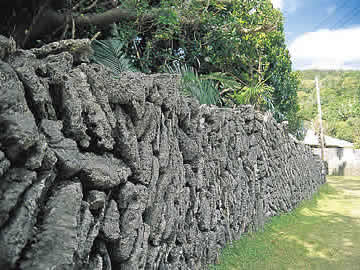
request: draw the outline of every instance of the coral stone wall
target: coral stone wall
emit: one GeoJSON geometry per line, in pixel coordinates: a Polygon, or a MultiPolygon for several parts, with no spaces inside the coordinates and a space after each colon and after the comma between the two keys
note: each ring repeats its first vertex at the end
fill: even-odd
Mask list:
{"type": "Polygon", "coordinates": [[[135,73],[126,73],[116,76],[98,65],[86,63],[72,52],[49,46],[49,51],[18,51],[11,55],[1,52],[0,69],[0,269],[105,269],[203,269],[216,260],[221,248],[247,231],[260,229],[268,217],[289,211],[304,199],[308,199],[325,182],[321,162],[308,148],[289,137],[284,126],[278,125],[270,115],[263,116],[250,106],[228,109],[199,105],[195,100],[181,96],[177,87],[177,77],[169,75],[147,75],[135,73]]]}

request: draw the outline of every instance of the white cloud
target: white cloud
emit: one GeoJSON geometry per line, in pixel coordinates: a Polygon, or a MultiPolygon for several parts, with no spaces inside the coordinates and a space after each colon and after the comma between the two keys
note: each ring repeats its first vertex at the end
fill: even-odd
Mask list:
{"type": "Polygon", "coordinates": [[[295,69],[360,69],[360,51],[359,47],[360,41],[360,26],[356,27],[336,30],[323,29],[316,32],[305,33],[297,38],[290,44],[289,49],[295,69]]]}
{"type": "Polygon", "coordinates": [[[278,8],[278,9],[282,10],[284,6],[284,4],[283,0],[271,0],[272,3],[274,8],[278,8]]]}

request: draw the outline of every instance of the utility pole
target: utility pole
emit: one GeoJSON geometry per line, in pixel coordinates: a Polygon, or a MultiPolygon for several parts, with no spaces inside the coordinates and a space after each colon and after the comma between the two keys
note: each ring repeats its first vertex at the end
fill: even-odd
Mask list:
{"type": "Polygon", "coordinates": [[[318,77],[316,76],[315,78],[317,94],[318,111],[319,115],[320,131],[320,137],[321,155],[321,159],[324,160],[324,138],[322,122],[322,115],[321,106],[320,95],[320,91],[318,77]]]}

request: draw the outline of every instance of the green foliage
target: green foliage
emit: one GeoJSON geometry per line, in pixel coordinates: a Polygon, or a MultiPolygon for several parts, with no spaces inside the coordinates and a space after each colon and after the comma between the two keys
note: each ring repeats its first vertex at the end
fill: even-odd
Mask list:
{"type": "Polygon", "coordinates": [[[301,72],[302,78],[301,84],[299,90],[300,117],[307,120],[314,121],[317,115],[316,91],[314,81],[315,76],[319,76],[320,81],[321,99],[323,118],[325,121],[325,134],[341,139],[353,142],[358,145],[360,134],[360,71],[321,71],[309,70],[301,72]]]}
{"type": "Polygon", "coordinates": [[[272,102],[271,101],[271,94],[273,93],[274,89],[270,86],[269,86],[264,83],[258,83],[254,86],[247,86],[243,87],[240,91],[235,91],[232,97],[236,102],[238,104],[251,104],[261,106],[265,106],[269,107],[273,106],[272,102]]]}
{"type": "Polygon", "coordinates": [[[180,87],[184,94],[190,96],[194,97],[198,100],[200,104],[216,105],[220,103],[220,96],[217,88],[215,84],[212,80],[206,79],[202,79],[198,74],[193,68],[188,68],[186,65],[182,67],[178,65],[168,66],[168,70],[172,73],[176,73],[181,75],[180,87]]]}
{"type": "Polygon", "coordinates": [[[202,75],[202,78],[216,81],[219,83],[223,91],[233,91],[240,90],[242,89],[244,84],[238,81],[238,79],[230,74],[228,74],[220,72],[215,72],[206,75],[202,75]]]}
{"type": "MultiPolygon", "coordinates": [[[[212,0],[173,0],[141,1],[127,0],[122,2],[121,8],[136,9],[139,19],[131,21],[122,21],[116,24],[116,29],[124,43],[123,50],[138,70],[148,73],[160,72],[166,69],[167,64],[176,63],[194,68],[197,77],[202,79],[197,81],[207,85],[202,88],[208,89],[217,88],[217,92],[224,93],[223,103],[232,105],[231,95],[237,103],[256,103],[257,108],[271,110],[278,121],[288,120],[295,134],[300,125],[297,116],[298,107],[297,100],[298,74],[292,72],[290,56],[286,47],[283,25],[283,17],[280,11],[272,7],[271,0],[226,0],[222,1],[212,0]],[[216,82],[216,88],[213,82],[205,81],[205,77],[216,82]],[[144,19],[150,17],[154,19],[144,19]],[[260,81],[261,86],[257,85],[260,81]]],[[[110,30],[101,32],[107,37],[110,30]]],[[[195,88],[194,85],[188,88],[195,88]]]]}
{"type": "Polygon", "coordinates": [[[358,136],[354,141],[354,149],[360,149],[360,136],[358,136]]]}
{"type": "Polygon", "coordinates": [[[123,42],[118,39],[112,39],[110,40],[104,40],[100,41],[94,40],[92,43],[92,47],[94,51],[93,60],[98,63],[104,65],[108,67],[117,74],[126,71],[135,71],[135,69],[132,65],[130,61],[122,51],[123,46],[123,42]]]}

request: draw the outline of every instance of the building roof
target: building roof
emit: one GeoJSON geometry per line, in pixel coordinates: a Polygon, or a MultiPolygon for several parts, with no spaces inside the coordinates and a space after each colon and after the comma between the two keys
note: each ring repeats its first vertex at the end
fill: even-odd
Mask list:
{"type": "MultiPolygon", "coordinates": [[[[324,135],[325,141],[325,146],[328,147],[347,148],[353,148],[353,143],[343,140],[338,139],[324,135]]],[[[306,133],[306,135],[303,141],[303,143],[311,146],[315,146],[320,147],[320,145],[318,137],[315,133],[314,130],[308,129],[306,133]]]]}

